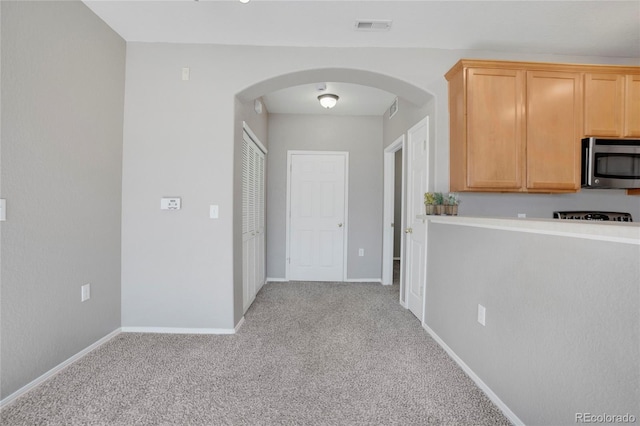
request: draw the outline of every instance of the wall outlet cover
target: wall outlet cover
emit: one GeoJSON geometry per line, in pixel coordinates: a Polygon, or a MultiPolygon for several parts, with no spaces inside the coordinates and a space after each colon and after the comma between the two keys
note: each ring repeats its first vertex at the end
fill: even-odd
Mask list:
{"type": "Polygon", "coordinates": [[[89,300],[91,296],[90,285],[90,283],[86,284],[81,287],[81,301],[83,302],[89,300]]]}

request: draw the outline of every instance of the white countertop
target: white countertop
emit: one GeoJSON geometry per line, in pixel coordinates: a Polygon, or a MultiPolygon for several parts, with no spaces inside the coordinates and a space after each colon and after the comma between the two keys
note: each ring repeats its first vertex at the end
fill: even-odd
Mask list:
{"type": "Polygon", "coordinates": [[[640,245],[640,223],[636,222],[629,223],[621,222],[593,221],[552,219],[520,218],[487,217],[451,216],[441,215],[420,215],[416,217],[430,223],[436,223],[460,226],[467,226],[544,234],[609,241],[640,245]]]}

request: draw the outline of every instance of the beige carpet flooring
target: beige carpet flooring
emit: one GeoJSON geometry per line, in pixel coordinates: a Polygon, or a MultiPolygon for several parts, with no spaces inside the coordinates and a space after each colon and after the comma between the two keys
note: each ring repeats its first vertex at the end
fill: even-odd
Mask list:
{"type": "Polygon", "coordinates": [[[239,333],[229,336],[122,333],[4,409],[0,414],[0,424],[5,425],[501,425],[510,423],[502,414],[421,327],[417,319],[398,304],[398,287],[367,283],[323,283],[292,282],[268,284],[260,291],[239,333]]]}

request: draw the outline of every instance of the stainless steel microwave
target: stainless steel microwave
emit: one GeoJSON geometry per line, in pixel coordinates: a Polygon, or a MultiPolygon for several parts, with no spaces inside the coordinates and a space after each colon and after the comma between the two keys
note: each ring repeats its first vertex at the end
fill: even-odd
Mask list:
{"type": "Polygon", "coordinates": [[[582,171],[581,186],[588,188],[640,188],[640,139],[612,139],[591,137],[582,139],[582,171]]]}

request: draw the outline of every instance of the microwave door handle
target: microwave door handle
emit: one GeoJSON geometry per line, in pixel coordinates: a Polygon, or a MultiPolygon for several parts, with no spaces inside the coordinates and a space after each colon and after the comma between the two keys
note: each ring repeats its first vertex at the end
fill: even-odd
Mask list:
{"type": "Polygon", "coordinates": [[[595,140],[590,138],[589,144],[589,148],[587,154],[587,159],[588,174],[587,179],[590,186],[595,184],[594,180],[595,180],[594,170],[595,168],[595,140]]]}
{"type": "Polygon", "coordinates": [[[590,150],[585,148],[584,153],[585,159],[584,157],[585,170],[582,172],[586,175],[584,177],[585,183],[586,185],[590,185],[592,184],[591,180],[592,176],[592,164],[590,160],[590,150]]]}

